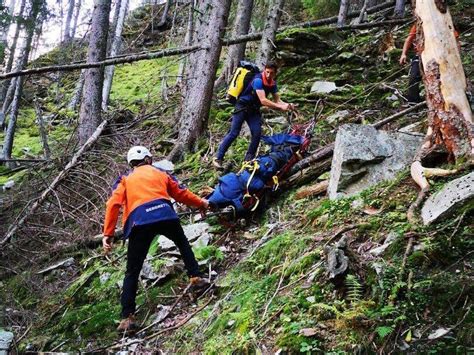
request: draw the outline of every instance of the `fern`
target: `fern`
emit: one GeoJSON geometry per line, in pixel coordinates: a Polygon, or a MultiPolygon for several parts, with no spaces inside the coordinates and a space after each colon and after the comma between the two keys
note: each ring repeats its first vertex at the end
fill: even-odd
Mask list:
{"type": "Polygon", "coordinates": [[[362,298],[363,287],[362,286],[357,278],[353,275],[350,274],[346,276],[345,284],[347,288],[347,298],[351,303],[352,304],[359,302],[362,298]]]}
{"type": "Polygon", "coordinates": [[[379,326],[381,327],[377,327],[376,330],[377,333],[380,338],[383,339],[391,333],[394,329],[393,327],[389,326],[379,326]]]}

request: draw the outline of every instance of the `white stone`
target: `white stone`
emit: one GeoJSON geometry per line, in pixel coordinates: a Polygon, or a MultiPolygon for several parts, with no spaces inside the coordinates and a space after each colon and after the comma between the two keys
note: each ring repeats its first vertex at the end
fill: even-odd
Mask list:
{"type": "Polygon", "coordinates": [[[173,163],[170,161],[166,159],[164,159],[153,163],[153,167],[154,166],[165,171],[170,172],[170,173],[174,171],[175,167],[173,163]]]}
{"type": "MultiPolygon", "coordinates": [[[[196,240],[200,237],[206,234],[209,234],[210,227],[208,223],[204,222],[199,222],[201,223],[196,223],[188,225],[183,226],[184,233],[189,241],[192,242],[196,240]]],[[[159,236],[158,241],[161,251],[165,251],[176,248],[175,244],[170,240],[163,236],[159,236]]]]}
{"type": "Polygon", "coordinates": [[[337,90],[337,86],[334,82],[324,81],[317,81],[313,83],[313,84],[310,91],[312,93],[329,93],[334,91],[337,90]]]}
{"type": "Polygon", "coordinates": [[[11,344],[14,338],[14,334],[11,332],[5,331],[0,329],[0,355],[8,355],[11,344]]]}

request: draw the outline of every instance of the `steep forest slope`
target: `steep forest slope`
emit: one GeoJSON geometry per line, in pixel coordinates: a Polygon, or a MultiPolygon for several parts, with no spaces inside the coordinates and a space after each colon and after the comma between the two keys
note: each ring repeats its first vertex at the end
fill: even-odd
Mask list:
{"type": "MultiPolygon", "coordinates": [[[[419,191],[406,168],[394,179],[369,188],[354,197],[331,200],[323,196],[305,194],[306,188],[328,178],[328,166],[323,174],[277,192],[265,208],[250,219],[225,226],[216,215],[208,218],[207,238],[192,246],[202,269],[215,282],[215,288],[195,299],[186,293],[188,280],[175,251],[161,247],[156,239],[152,245],[137,299],[139,320],[145,331],[129,338],[115,331],[119,318],[119,298],[124,272],[126,248],[121,242],[107,258],[98,244],[106,199],[116,176],[127,171],[124,155],[133,143],[150,146],[157,160],[168,155],[176,141],[178,112],[182,100],[180,86],[174,86],[180,60],[164,58],[117,66],[111,94],[110,125],[91,150],[5,249],[0,262],[0,305],[3,311],[1,327],[15,334],[14,352],[61,351],[163,351],[167,353],[220,353],[415,352],[466,353],[474,349],[473,282],[474,206],[472,202],[450,217],[428,226],[408,222],[407,210],[419,191]],[[326,255],[343,238],[349,267],[342,279],[329,280],[326,255]]],[[[405,24],[354,30],[337,30],[332,27],[294,28],[278,33],[275,43],[281,69],[278,79],[281,96],[286,101],[298,104],[298,116],[292,116],[293,123],[305,123],[316,117],[311,150],[333,143],[338,127],[344,123],[373,124],[408,107],[403,96],[407,86],[407,68],[398,64],[403,42],[411,25],[408,16],[405,24]],[[338,90],[319,94],[311,90],[317,81],[334,82],[338,90]]],[[[67,73],[58,86],[49,76],[33,78],[28,81],[15,142],[14,157],[39,157],[43,149],[35,122],[34,100],[40,100],[48,120],[49,138],[55,159],[25,168],[0,168],[0,185],[13,180],[16,186],[0,195],[0,235],[4,234],[33,199],[59,173],[78,147],[74,137],[77,112],[56,103],[72,95],[79,73],[67,73]]],[[[208,133],[199,140],[196,151],[188,154],[174,169],[178,178],[196,192],[215,184],[219,175],[211,166],[211,160],[228,127],[232,108],[224,101],[224,89],[216,92],[212,103],[208,133]]],[[[148,9],[138,9],[129,20],[124,35],[131,51],[171,46],[181,40],[182,34],[179,30],[150,31],[148,9]]],[[[450,7],[459,29],[463,64],[468,78],[473,79],[474,27],[472,2],[459,0],[450,7]]],[[[426,109],[419,108],[383,127],[387,131],[415,124],[417,132],[426,132],[426,109]]],[[[238,170],[247,148],[249,135],[245,130],[228,152],[229,169],[238,170]]],[[[288,127],[286,114],[264,111],[265,133],[284,132],[288,127]]],[[[66,50],[59,48],[37,59],[37,66],[60,62],[66,50]]],[[[285,19],[289,25],[312,15],[290,6],[285,19]]],[[[456,175],[432,180],[432,191],[440,190],[447,182],[466,173],[462,171],[456,175]]],[[[83,55],[84,45],[73,43],[67,51],[70,61],[83,55]]],[[[184,27],[185,11],[176,17],[176,27],[184,27]]],[[[256,44],[249,43],[247,54],[254,59],[256,44]]],[[[182,217],[182,223],[193,225],[192,217],[182,217]]],[[[384,15],[376,14],[370,20],[382,20],[384,15]]]]}

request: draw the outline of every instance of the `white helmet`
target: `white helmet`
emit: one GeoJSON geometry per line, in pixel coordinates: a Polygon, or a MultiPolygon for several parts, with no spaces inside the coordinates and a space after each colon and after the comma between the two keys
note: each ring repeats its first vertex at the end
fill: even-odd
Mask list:
{"type": "Polygon", "coordinates": [[[127,162],[130,164],[131,161],[138,160],[142,160],[146,157],[152,157],[152,155],[148,149],[146,147],[142,146],[132,146],[134,147],[130,148],[127,154],[127,162]]]}

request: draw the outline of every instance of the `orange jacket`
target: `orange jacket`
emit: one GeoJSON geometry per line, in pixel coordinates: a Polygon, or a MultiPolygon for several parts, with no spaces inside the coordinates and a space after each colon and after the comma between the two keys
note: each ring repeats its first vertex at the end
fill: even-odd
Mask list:
{"type": "Polygon", "coordinates": [[[113,236],[121,207],[123,207],[123,213],[122,222],[124,229],[124,234],[127,239],[133,227],[137,225],[144,225],[164,220],[179,219],[171,204],[171,198],[190,206],[200,208],[204,207],[203,200],[184,187],[179,184],[176,179],[167,173],[151,165],[144,165],[134,168],[129,175],[120,177],[114,186],[112,194],[107,202],[103,234],[106,236],[113,236]]]}

